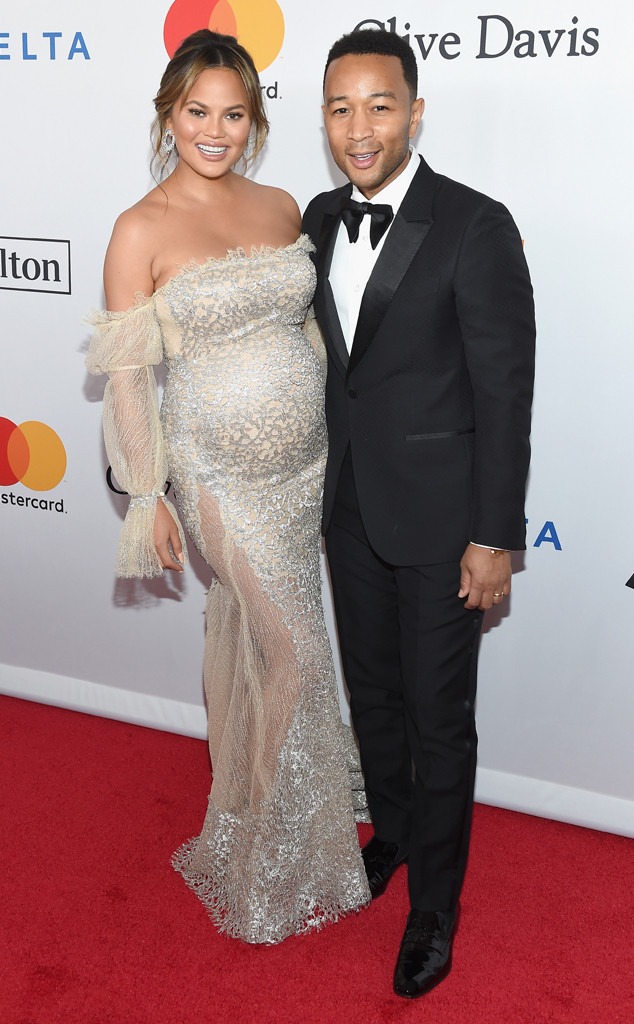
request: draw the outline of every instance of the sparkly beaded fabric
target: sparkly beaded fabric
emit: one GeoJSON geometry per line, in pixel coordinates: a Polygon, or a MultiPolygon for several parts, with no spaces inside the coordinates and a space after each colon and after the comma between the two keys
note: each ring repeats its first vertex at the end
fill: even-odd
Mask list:
{"type": "Polygon", "coordinates": [[[322,486],[327,440],[324,412],[325,352],[314,321],[304,322],[315,284],[310,240],[303,236],[287,248],[229,252],[227,258],[184,267],[171,281],[126,313],[95,315],[96,332],[88,359],[89,370],[109,373],[104,418],[107,450],[117,479],[133,496],[119,552],[118,571],[124,575],[154,575],[160,568],[152,558],[151,530],[155,503],[167,474],[174,484],[186,529],[217,577],[208,594],[204,673],[213,782],[201,835],[179,848],[172,862],[224,932],[252,943],[272,943],[319,926],[370,901],[354,823],[346,749],[331,655],[322,611],[319,557],[322,486]],[[152,367],[165,355],[168,374],[159,418],[152,367]]]}

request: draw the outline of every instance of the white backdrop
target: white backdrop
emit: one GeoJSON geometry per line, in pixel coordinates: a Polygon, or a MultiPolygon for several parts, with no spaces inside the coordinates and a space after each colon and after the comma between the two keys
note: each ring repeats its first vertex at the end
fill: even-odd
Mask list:
{"type": "MultiPolygon", "coordinates": [[[[634,836],[634,688],[631,684],[634,593],[623,584],[634,571],[631,393],[634,353],[629,339],[632,260],[631,124],[633,9],[614,0],[503,1],[493,7],[470,0],[347,0],[324,0],[310,8],[300,0],[272,0],[216,0],[218,16],[237,19],[238,33],[264,63],[281,44],[278,56],[260,72],[273,129],[257,172],[258,180],[286,187],[301,203],[341,180],[328,157],[320,113],[322,68],[329,45],[341,34],[370,19],[411,38],[417,51],[426,112],[417,146],[434,168],[500,199],[511,208],[523,236],[536,292],[539,340],[526,556],[517,556],[512,599],[498,617],[490,615],[482,646],[479,701],[480,763],[477,794],[481,800],[634,836]]],[[[88,334],[81,317],[102,302],[101,262],[115,216],[150,188],[148,132],[154,95],[167,57],[162,35],[170,0],[111,1],[107,9],[77,0],[5,0],[0,15],[0,82],[3,90],[0,273],[2,368],[0,375],[0,521],[1,525],[0,688],[5,692],[201,736],[205,733],[201,680],[205,567],[195,560],[184,579],[114,584],[111,568],[125,501],[107,488],[100,422],[103,379],[87,379],[82,362],[88,334]],[[45,423],[59,438],[68,458],[65,473],[56,472],[54,435],[42,428],[10,424],[45,423]],[[25,475],[24,444],[30,448],[31,466],[25,475]]],[[[192,29],[186,18],[202,1],[182,0],[171,17],[192,29]]]]}

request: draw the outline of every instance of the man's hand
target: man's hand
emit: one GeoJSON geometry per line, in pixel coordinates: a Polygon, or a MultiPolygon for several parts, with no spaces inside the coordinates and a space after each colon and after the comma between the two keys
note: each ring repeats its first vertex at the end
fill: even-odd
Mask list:
{"type": "Polygon", "coordinates": [[[494,605],[498,605],[511,591],[511,554],[507,551],[495,551],[469,544],[460,563],[461,569],[460,588],[458,594],[459,598],[467,598],[464,605],[468,609],[478,608],[484,611],[494,605]]]}
{"type": "Polygon", "coordinates": [[[176,523],[160,497],[157,502],[153,533],[155,547],[163,568],[183,573],[184,557],[179,533],[176,523]]]}

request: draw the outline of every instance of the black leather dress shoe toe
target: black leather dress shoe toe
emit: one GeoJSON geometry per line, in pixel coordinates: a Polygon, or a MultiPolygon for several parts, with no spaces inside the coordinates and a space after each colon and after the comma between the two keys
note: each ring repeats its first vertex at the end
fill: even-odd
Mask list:
{"type": "Polygon", "coordinates": [[[362,850],[362,856],[366,872],[369,887],[372,898],[376,898],[384,892],[390,878],[395,871],[406,859],[406,855],[398,844],[383,841],[374,836],[362,850]]]}
{"type": "Polygon", "coordinates": [[[394,990],[396,994],[408,998],[415,998],[428,992],[446,977],[451,967],[452,932],[454,920],[453,915],[426,911],[412,910],[409,914],[394,973],[394,990]]]}

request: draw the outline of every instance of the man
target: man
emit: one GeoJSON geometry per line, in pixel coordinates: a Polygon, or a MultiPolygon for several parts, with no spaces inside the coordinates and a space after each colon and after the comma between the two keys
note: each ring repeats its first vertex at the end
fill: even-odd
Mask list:
{"type": "Polygon", "coordinates": [[[507,597],[511,584],[511,550],[524,548],[524,493],[528,464],[534,349],[534,314],[530,282],[517,229],[504,206],[435,172],[409,148],[422,116],[414,52],[399,36],[379,30],[361,30],[342,37],[331,49],[326,65],[323,112],[332,156],[351,184],[316,197],[305,212],[304,228],[316,243],[318,278],[315,307],[330,355],[326,399],[330,446],[325,485],[324,526],[343,661],[375,835],[363,852],[371,893],[378,897],[396,868],[407,859],[411,908],[396,965],[393,988],[404,997],[420,996],[447,975],[469,840],[477,743],[474,714],[477,651],[483,611],[507,597]]]}

